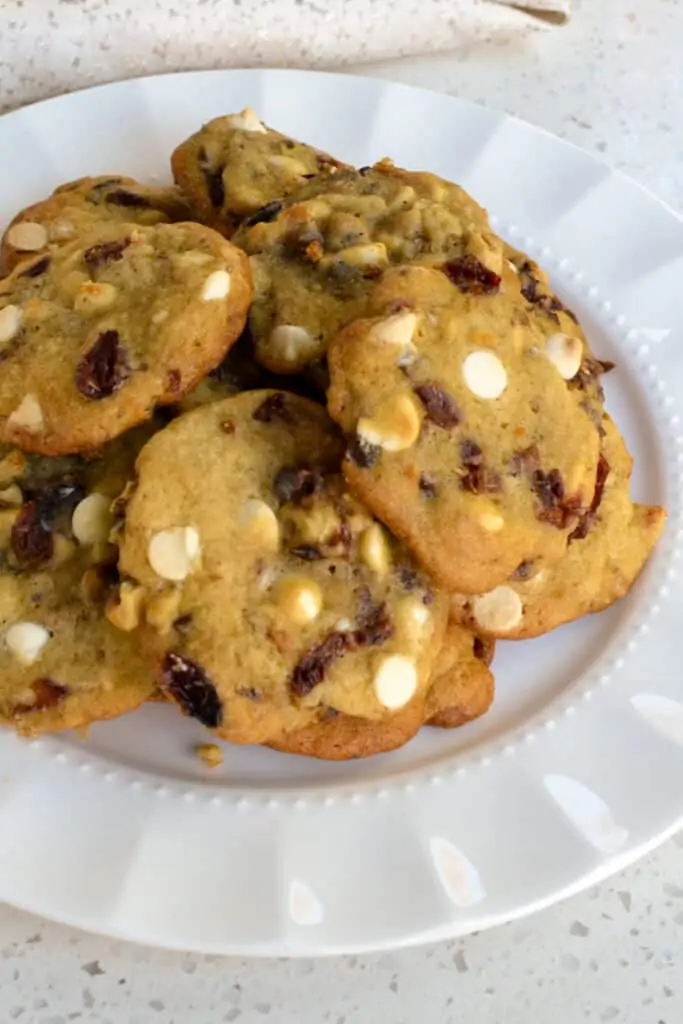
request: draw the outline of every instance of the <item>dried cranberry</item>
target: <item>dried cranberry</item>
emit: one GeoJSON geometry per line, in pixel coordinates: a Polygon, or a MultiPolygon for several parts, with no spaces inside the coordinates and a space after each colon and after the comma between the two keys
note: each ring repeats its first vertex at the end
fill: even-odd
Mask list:
{"type": "Polygon", "coordinates": [[[51,560],[54,548],[51,525],[46,522],[41,512],[40,501],[35,500],[27,502],[23,505],[12,527],[11,534],[11,545],[17,561],[21,567],[35,569],[51,560]]]}
{"type": "Polygon", "coordinates": [[[509,468],[510,474],[514,477],[520,477],[522,474],[529,475],[538,469],[540,461],[540,454],[537,445],[534,444],[524,449],[514,452],[510,460],[509,468]]]}
{"type": "Polygon", "coordinates": [[[460,411],[451,396],[438,385],[434,383],[426,383],[414,386],[413,390],[425,407],[427,418],[437,426],[446,429],[451,429],[458,425],[462,417],[460,411]]]}
{"type": "Polygon", "coordinates": [[[602,361],[590,356],[584,356],[581,363],[579,370],[569,383],[571,387],[585,391],[594,386],[598,387],[598,397],[602,398],[602,390],[599,386],[599,379],[601,375],[609,372],[614,369],[615,363],[611,361],[602,361]]]}
{"type": "Polygon", "coordinates": [[[395,573],[402,587],[409,592],[414,591],[420,583],[420,576],[416,570],[406,565],[398,565],[395,569],[395,573]]]}
{"type": "Polygon", "coordinates": [[[173,628],[182,635],[187,635],[191,629],[193,620],[191,614],[186,614],[179,617],[173,622],[173,628]]]}
{"type": "Polygon", "coordinates": [[[463,293],[479,295],[498,292],[501,282],[501,277],[487,267],[473,255],[468,254],[445,262],[441,268],[448,277],[463,293]]]}
{"type": "Polygon", "coordinates": [[[491,664],[495,650],[495,642],[491,639],[475,636],[473,642],[473,653],[476,658],[488,666],[491,664]]]}
{"type": "Polygon", "coordinates": [[[540,502],[541,508],[536,512],[537,518],[559,529],[565,529],[569,524],[580,512],[580,502],[578,498],[571,496],[566,496],[564,483],[560,473],[556,468],[548,472],[538,469],[533,472],[531,478],[531,489],[536,495],[540,502]]]}
{"type": "Polygon", "coordinates": [[[430,474],[422,473],[419,478],[419,491],[428,499],[435,499],[437,492],[437,490],[435,478],[430,474]]]}
{"type": "Polygon", "coordinates": [[[79,482],[72,478],[66,478],[61,481],[47,485],[35,493],[41,519],[46,528],[52,528],[57,519],[68,520],[69,525],[75,507],[86,495],[85,487],[79,482]]]}
{"type": "Polygon", "coordinates": [[[393,635],[393,626],[386,605],[374,603],[367,588],[362,588],[359,597],[358,627],[354,632],[354,645],[359,646],[377,646],[383,643],[393,635]]]}
{"type": "Polygon", "coordinates": [[[46,271],[51,262],[50,256],[45,256],[30,265],[19,274],[19,277],[24,278],[34,278],[40,276],[46,271]]]}
{"type": "Polygon", "coordinates": [[[93,273],[98,270],[100,266],[109,262],[116,261],[121,259],[125,250],[130,243],[130,238],[97,244],[84,251],[83,258],[89,270],[93,273]]]}
{"type": "Polygon", "coordinates": [[[346,632],[332,632],[319,644],[310,649],[299,661],[295,667],[290,682],[290,689],[295,696],[304,697],[322,682],[330,665],[349,651],[354,645],[354,637],[352,633],[346,632]]]}
{"type": "Polygon", "coordinates": [[[323,490],[324,486],[324,475],[317,469],[306,467],[285,467],[276,474],[273,490],[282,503],[292,502],[298,504],[307,498],[323,490]]]}
{"type": "Polygon", "coordinates": [[[235,694],[256,703],[260,702],[263,698],[263,694],[258,691],[253,687],[236,687],[235,694]]]}
{"type": "Polygon", "coordinates": [[[178,369],[172,369],[167,372],[167,383],[166,390],[168,395],[176,395],[180,389],[182,382],[181,373],[178,369]]]}
{"type": "Polygon", "coordinates": [[[185,714],[195,718],[209,728],[216,728],[221,724],[223,713],[222,705],[214,684],[200,665],[183,655],[170,651],[164,658],[161,668],[160,684],[165,693],[177,702],[185,714]]]}
{"type": "Polygon", "coordinates": [[[75,375],[75,383],[78,390],[84,397],[95,400],[100,400],[113,394],[120,389],[129,377],[129,368],[126,351],[121,343],[118,331],[111,329],[101,333],[94,345],[78,364],[75,375]]]}
{"type": "Polygon", "coordinates": [[[593,527],[597,517],[597,512],[602,501],[605,485],[611,469],[605,457],[601,453],[598,463],[594,495],[590,507],[568,539],[568,543],[585,538],[593,527]]]}
{"type": "Polygon", "coordinates": [[[291,411],[286,404],[286,395],[282,392],[277,392],[268,396],[257,408],[251,416],[256,421],[269,424],[275,421],[290,423],[294,422],[294,418],[291,411]]]}
{"type": "Polygon", "coordinates": [[[121,183],[123,179],[120,177],[112,177],[99,182],[90,189],[87,195],[88,201],[95,203],[100,201],[103,193],[113,186],[121,183]]]}
{"type": "Polygon", "coordinates": [[[283,203],[278,200],[272,200],[244,219],[243,225],[249,227],[261,223],[272,222],[283,208],[283,203]]]}
{"type": "Polygon", "coordinates": [[[34,702],[26,707],[26,710],[45,710],[55,707],[66,696],[68,692],[67,688],[47,677],[37,679],[32,685],[31,688],[35,696],[34,702]]]}
{"type": "Polygon", "coordinates": [[[357,466],[364,469],[371,468],[376,465],[379,460],[381,453],[381,448],[368,442],[359,436],[356,436],[350,444],[346,454],[346,457],[357,466]]]}
{"type": "Polygon", "coordinates": [[[202,146],[198,154],[199,165],[203,173],[209,198],[211,203],[214,208],[219,209],[222,207],[225,199],[225,192],[223,178],[223,169],[214,170],[208,165],[206,153],[202,146]]]}
{"type": "Polygon", "coordinates": [[[486,468],[482,449],[474,442],[466,438],[461,444],[460,452],[465,474],[461,478],[460,484],[462,489],[474,494],[499,493],[502,487],[500,475],[486,468]]]}
{"type": "Polygon", "coordinates": [[[151,205],[148,199],[140,195],[124,189],[116,189],[105,194],[105,201],[110,204],[127,208],[150,208],[151,205]]]}

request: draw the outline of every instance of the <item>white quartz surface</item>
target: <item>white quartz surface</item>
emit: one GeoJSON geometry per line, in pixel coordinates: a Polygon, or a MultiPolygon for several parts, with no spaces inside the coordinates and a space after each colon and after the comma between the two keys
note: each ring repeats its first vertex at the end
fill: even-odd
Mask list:
{"type": "MultiPolygon", "coordinates": [[[[678,838],[607,883],[523,922],[452,943],[400,953],[322,961],[249,961],[167,953],[98,938],[43,921],[7,907],[0,907],[0,1024],[66,1024],[71,1021],[111,1024],[211,1024],[215,1022],[323,1024],[470,1024],[574,1024],[585,1020],[608,1024],[680,1024],[683,1017],[683,838],[678,838]]],[[[369,73],[455,93],[517,114],[596,152],[641,181],[679,209],[683,209],[683,0],[577,0],[574,21],[564,30],[471,40],[447,57],[402,60],[362,69],[369,73]]],[[[17,91],[5,100],[10,105],[53,91],[54,84],[39,76],[46,40],[27,33],[16,40],[9,69],[0,62],[0,82],[12,81],[17,91]]],[[[53,28],[49,68],[60,68],[68,58],[59,52],[59,25],[64,9],[79,4],[25,0],[24,8],[40,6],[53,28]]],[[[77,66],[60,77],[63,86],[80,84],[77,66]]],[[[328,49],[335,30],[331,19],[318,43],[328,49]]],[[[194,50],[186,63],[206,66],[201,54],[194,50]]],[[[7,13],[9,5],[0,5],[0,41],[7,13]]],[[[200,0],[187,0],[182,9],[206,7],[200,0]]],[[[90,6],[106,13],[107,0],[90,6]]]]}

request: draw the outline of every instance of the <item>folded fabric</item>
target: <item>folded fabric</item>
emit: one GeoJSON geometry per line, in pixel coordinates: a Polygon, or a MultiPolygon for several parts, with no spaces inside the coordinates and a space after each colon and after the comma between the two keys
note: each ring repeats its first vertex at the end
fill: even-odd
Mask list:
{"type": "Polygon", "coordinates": [[[131,17],[130,0],[80,0],[76,3],[47,0],[39,5],[10,0],[2,5],[2,32],[0,38],[4,109],[67,90],[121,78],[184,69],[281,66],[330,68],[447,51],[464,45],[537,32],[549,27],[538,15],[566,16],[570,0],[425,0],[266,0],[247,2],[217,0],[182,4],[174,0],[141,0],[131,17]]]}

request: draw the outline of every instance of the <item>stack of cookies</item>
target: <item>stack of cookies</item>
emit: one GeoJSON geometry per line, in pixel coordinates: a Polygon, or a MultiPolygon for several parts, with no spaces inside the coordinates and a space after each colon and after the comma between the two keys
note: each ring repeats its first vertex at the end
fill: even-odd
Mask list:
{"type": "Polygon", "coordinates": [[[163,697],[228,741],[336,760],[364,756],[401,746],[426,724],[455,728],[486,712],[493,698],[492,658],[496,639],[526,639],[608,606],[629,591],[663,530],[665,511],[630,501],[631,456],[605,408],[601,377],[607,370],[538,265],[493,234],[484,210],[458,186],[426,173],[405,172],[386,160],[358,170],[267,127],[249,110],[210,121],[170,157],[176,186],[156,189],[120,176],[80,179],[18,214],[3,235],[0,295],[0,721],[25,735],[84,726],[163,697]]]}

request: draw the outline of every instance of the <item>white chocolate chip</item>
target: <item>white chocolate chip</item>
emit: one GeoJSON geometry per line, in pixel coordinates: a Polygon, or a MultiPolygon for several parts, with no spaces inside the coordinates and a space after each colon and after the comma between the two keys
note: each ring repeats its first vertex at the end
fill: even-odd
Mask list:
{"type": "Polygon", "coordinates": [[[556,367],[563,379],[570,380],[579,372],[583,355],[583,346],[581,340],[576,337],[572,337],[562,333],[556,333],[547,339],[546,346],[546,356],[556,367]]]}
{"type": "Polygon", "coordinates": [[[6,646],[22,665],[32,665],[38,658],[51,636],[50,632],[44,626],[31,622],[19,622],[9,627],[5,634],[5,640],[6,646]]]}
{"type": "Polygon", "coordinates": [[[281,324],[274,328],[270,333],[268,340],[268,354],[272,360],[297,368],[308,362],[310,357],[314,355],[318,347],[316,341],[306,329],[297,325],[281,324]]]}
{"type": "Polygon", "coordinates": [[[511,260],[506,258],[505,262],[510,269],[517,275],[519,276],[519,270],[516,264],[511,260]]]}
{"type": "Polygon", "coordinates": [[[431,619],[431,613],[420,598],[411,595],[401,600],[396,607],[395,616],[396,633],[400,636],[406,638],[411,647],[418,645],[423,641],[426,628],[431,619]]]}
{"type": "Polygon", "coordinates": [[[24,221],[16,224],[9,228],[6,235],[6,242],[17,250],[28,252],[35,252],[45,247],[48,242],[48,234],[44,226],[38,223],[30,221],[24,221]]]}
{"type": "Polygon", "coordinates": [[[196,266],[201,266],[213,261],[214,256],[210,253],[199,250],[190,250],[173,255],[173,260],[174,264],[182,268],[196,266]]]}
{"type": "Polygon", "coordinates": [[[385,576],[391,564],[391,556],[385,532],[379,523],[372,523],[361,535],[359,539],[359,554],[361,558],[370,569],[380,577],[385,576]]]}
{"type": "Polygon", "coordinates": [[[357,426],[357,434],[370,444],[381,447],[388,451],[397,452],[411,447],[419,437],[421,426],[421,417],[411,396],[403,393],[386,400],[377,410],[373,417],[360,417],[357,426]]]}
{"type": "Polygon", "coordinates": [[[274,582],[276,577],[275,570],[270,566],[265,566],[259,573],[257,579],[257,585],[260,590],[265,591],[269,589],[274,582]]]}
{"type": "Polygon", "coordinates": [[[290,620],[298,625],[305,625],[315,620],[320,613],[323,604],[322,593],[318,584],[314,580],[299,576],[292,576],[279,580],[274,589],[274,599],[278,606],[290,620]]]}
{"type": "Polygon", "coordinates": [[[93,492],[85,497],[75,508],[72,518],[72,532],[77,541],[82,545],[93,545],[107,542],[114,522],[114,517],[111,511],[112,502],[110,498],[98,492],[93,492]]]}
{"type": "Polygon", "coordinates": [[[484,530],[489,533],[498,533],[504,527],[504,518],[496,511],[491,510],[481,513],[479,519],[479,523],[484,530]]]}
{"type": "Polygon", "coordinates": [[[42,430],[44,426],[44,419],[40,405],[34,394],[27,394],[20,404],[10,415],[7,422],[9,426],[20,428],[32,433],[36,433],[42,430]]]}
{"type": "Polygon", "coordinates": [[[20,327],[22,319],[22,312],[20,308],[15,305],[11,304],[0,310],[0,345],[6,344],[15,337],[20,327]]]}
{"type": "Polygon", "coordinates": [[[169,310],[161,308],[154,311],[151,318],[152,322],[156,325],[163,323],[167,319],[169,315],[169,310]]]}
{"type": "Polygon", "coordinates": [[[227,297],[230,291],[231,283],[230,274],[224,270],[219,270],[212,273],[205,281],[201,291],[201,298],[204,302],[223,299],[227,297]]]}
{"type": "Polygon", "coordinates": [[[467,386],[476,396],[485,399],[496,399],[502,394],[507,385],[507,373],[499,358],[493,353],[486,350],[479,350],[469,354],[463,362],[463,375],[467,386]]]}
{"type": "Polygon", "coordinates": [[[268,158],[267,163],[285,172],[294,176],[301,177],[307,173],[307,168],[298,160],[292,157],[281,155],[276,155],[268,158]]]}
{"type": "Polygon", "coordinates": [[[334,625],[334,630],[340,632],[351,632],[354,628],[354,623],[349,619],[344,617],[337,620],[334,625]]]}
{"type": "Polygon", "coordinates": [[[417,324],[417,316],[411,312],[399,312],[375,324],[368,333],[371,341],[395,345],[407,352],[416,352],[412,340],[417,324]]]}
{"type": "Polygon", "coordinates": [[[74,237],[76,233],[76,229],[74,225],[71,221],[63,219],[58,219],[51,222],[48,226],[48,231],[49,239],[53,241],[63,241],[74,237]]]}
{"type": "Polygon", "coordinates": [[[238,114],[230,115],[225,119],[231,128],[251,132],[266,133],[267,129],[251,108],[246,108],[238,114]]]}
{"type": "Polygon", "coordinates": [[[280,529],[277,517],[272,509],[264,502],[258,499],[249,499],[244,504],[241,511],[240,523],[251,538],[255,539],[263,550],[272,551],[277,551],[280,543],[280,529]]]}
{"type": "Polygon", "coordinates": [[[182,581],[190,574],[200,555],[200,541],[198,532],[192,526],[168,528],[153,535],[148,546],[148,561],[154,572],[163,579],[174,581],[182,581]]]}
{"type": "Polygon", "coordinates": [[[508,586],[502,585],[483,595],[475,597],[472,603],[473,614],[476,622],[484,631],[495,633],[507,633],[515,629],[521,621],[523,613],[523,607],[521,599],[515,590],[508,586]]]}
{"type": "Polygon", "coordinates": [[[384,707],[390,710],[395,710],[404,706],[411,700],[417,688],[417,674],[415,666],[412,660],[402,655],[388,655],[383,658],[374,676],[373,687],[378,700],[384,707]]]}
{"type": "Polygon", "coordinates": [[[118,289],[113,285],[106,282],[96,282],[88,281],[80,285],[74,299],[74,310],[79,313],[85,314],[93,312],[98,312],[113,305],[118,295],[118,289]]]}
{"type": "Polygon", "coordinates": [[[181,600],[181,593],[180,588],[168,588],[152,596],[147,602],[145,609],[145,620],[159,635],[166,635],[171,629],[174,622],[178,617],[181,600]]]}

